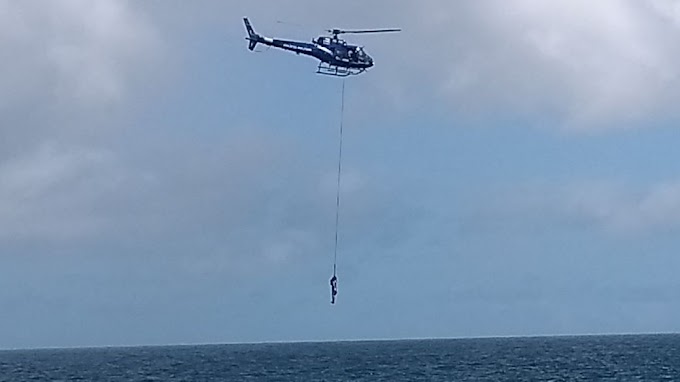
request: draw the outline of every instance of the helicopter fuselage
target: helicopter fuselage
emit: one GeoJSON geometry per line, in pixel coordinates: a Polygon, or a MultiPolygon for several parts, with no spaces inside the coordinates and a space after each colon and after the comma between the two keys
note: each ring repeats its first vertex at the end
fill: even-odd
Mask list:
{"type": "Polygon", "coordinates": [[[316,58],[320,61],[317,73],[343,76],[362,73],[367,69],[374,66],[374,61],[360,46],[350,45],[341,39],[321,36],[310,43],[298,41],[287,40],[265,37],[255,33],[249,21],[245,17],[244,22],[249,36],[245,38],[250,41],[248,49],[253,50],[257,44],[261,44],[316,58]]]}
{"type": "Polygon", "coordinates": [[[357,69],[368,69],[374,65],[373,60],[369,55],[365,53],[361,47],[344,44],[342,41],[331,41],[324,44],[316,41],[322,42],[325,37],[321,37],[313,43],[276,39],[264,37],[260,37],[259,43],[300,54],[311,56],[323,62],[336,66],[357,69]]]}

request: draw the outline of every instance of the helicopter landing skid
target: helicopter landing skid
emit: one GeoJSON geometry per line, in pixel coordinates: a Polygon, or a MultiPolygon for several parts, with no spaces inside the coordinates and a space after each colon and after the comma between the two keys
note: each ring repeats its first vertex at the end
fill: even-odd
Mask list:
{"type": "Polygon", "coordinates": [[[350,68],[327,64],[323,62],[319,64],[316,74],[320,74],[341,77],[347,77],[351,75],[358,75],[364,72],[366,70],[364,69],[350,68]]]}

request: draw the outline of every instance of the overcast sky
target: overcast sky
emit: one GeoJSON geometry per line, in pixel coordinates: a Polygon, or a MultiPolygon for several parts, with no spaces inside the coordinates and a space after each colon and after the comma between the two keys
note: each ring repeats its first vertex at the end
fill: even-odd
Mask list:
{"type": "Polygon", "coordinates": [[[0,348],[436,337],[659,332],[680,331],[680,149],[680,108],[680,2],[673,0],[497,0],[251,1],[0,0],[0,231],[0,348]],[[346,80],[345,149],[340,233],[338,304],[331,307],[328,280],[332,274],[336,166],[342,80],[316,75],[315,59],[274,50],[248,51],[242,19],[246,15],[263,35],[308,41],[330,28],[402,27],[401,34],[347,36],[365,46],[377,65],[366,73],[346,80]]]}

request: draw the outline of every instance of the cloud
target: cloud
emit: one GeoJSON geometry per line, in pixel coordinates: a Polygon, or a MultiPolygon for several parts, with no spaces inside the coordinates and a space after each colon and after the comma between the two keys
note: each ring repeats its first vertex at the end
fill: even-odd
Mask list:
{"type": "MultiPolygon", "coordinates": [[[[452,99],[452,109],[473,114],[486,114],[491,111],[528,117],[552,117],[558,121],[558,126],[579,129],[625,128],[666,117],[678,117],[674,103],[680,86],[680,43],[677,2],[670,0],[647,2],[606,0],[595,3],[586,0],[564,1],[511,0],[507,1],[486,0],[472,3],[437,1],[409,3],[404,8],[414,16],[404,20],[405,31],[395,40],[385,39],[372,48],[389,57],[381,60],[376,72],[389,74],[392,80],[407,87],[403,93],[423,94],[418,88],[426,86],[442,96],[452,99]]],[[[393,15],[400,10],[387,11],[393,15]]]]}
{"type": "Polygon", "coordinates": [[[611,233],[626,235],[658,231],[677,230],[680,226],[680,181],[660,183],[648,186],[646,190],[637,190],[632,187],[624,185],[602,184],[585,184],[574,187],[566,193],[563,209],[566,214],[588,221],[611,233]]]}
{"type": "Polygon", "coordinates": [[[94,234],[105,228],[112,228],[104,224],[108,221],[106,216],[91,212],[105,210],[100,205],[110,200],[117,193],[120,186],[130,175],[119,166],[111,152],[79,147],[66,147],[55,144],[44,144],[35,151],[27,153],[20,157],[0,164],[0,243],[7,240],[51,240],[78,239],[94,234]]]}
{"type": "Polygon", "coordinates": [[[560,184],[532,184],[505,190],[482,198],[486,203],[478,201],[468,211],[465,227],[479,229],[520,229],[528,227],[535,229],[581,228],[594,229],[602,233],[620,238],[667,232],[674,232],[680,229],[680,181],[659,182],[642,187],[626,183],[610,181],[583,181],[560,184]]]}
{"type": "Polygon", "coordinates": [[[79,0],[65,0],[46,3],[30,1],[0,1],[0,49],[7,53],[0,63],[0,212],[0,241],[19,238],[50,239],[80,238],[102,230],[107,220],[102,214],[91,214],[93,210],[104,210],[99,203],[110,201],[111,196],[121,191],[116,188],[138,175],[134,169],[127,168],[108,139],[112,137],[108,127],[116,125],[125,112],[122,108],[132,93],[136,78],[146,73],[161,51],[161,42],[153,25],[131,2],[106,0],[94,2],[79,0]]]}
{"type": "Polygon", "coordinates": [[[61,105],[68,102],[77,102],[84,106],[94,103],[115,101],[123,96],[128,77],[138,64],[148,58],[156,42],[155,32],[143,16],[133,10],[128,2],[106,0],[95,2],[80,0],[64,0],[46,3],[31,1],[3,1],[0,7],[0,45],[3,51],[9,52],[0,64],[0,82],[4,83],[0,89],[1,105],[10,106],[44,97],[61,105]]]}
{"type": "Polygon", "coordinates": [[[0,162],[35,150],[43,144],[50,142],[89,149],[93,142],[105,136],[116,118],[124,114],[121,110],[143,77],[147,83],[152,80],[151,70],[162,53],[162,42],[152,22],[130,2],[106,0],[94,2],[80,0],[42,1],[0,1],[0,50],[6,53],[0,63],[0,162]]]}

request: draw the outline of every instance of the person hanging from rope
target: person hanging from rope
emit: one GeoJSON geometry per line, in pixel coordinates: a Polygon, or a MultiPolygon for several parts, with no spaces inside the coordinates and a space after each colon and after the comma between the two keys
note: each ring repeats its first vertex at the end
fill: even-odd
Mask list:
{"type": "Polygon", "coordinates": [[[337,278],[335,274],[334,274],[330,280],[331,290],[331,304],[335,304],[335,300],[337,293],[337,278]]]}

